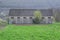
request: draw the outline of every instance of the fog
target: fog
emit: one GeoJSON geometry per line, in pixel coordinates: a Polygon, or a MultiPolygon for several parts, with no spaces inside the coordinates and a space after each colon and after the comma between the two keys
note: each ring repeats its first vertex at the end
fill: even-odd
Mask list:
{"type": "Polygon", "coordinates": [[[14,8],[25,9],[41,9],[54,8],[60,8],[60,0],[0,0],[0,13],[3,12],[5,13],[3,14],[7,13],[7,12],[10,8],[14,8]]]}
{"type": "Polygon", "coordinates": [[[5,8],[3,7],[12,8],[31,8],[35,9],[35,8],[39,9],[44,8],[56,8],[60,7],[60,0],[0,0],[0,7],[5,8]]]}

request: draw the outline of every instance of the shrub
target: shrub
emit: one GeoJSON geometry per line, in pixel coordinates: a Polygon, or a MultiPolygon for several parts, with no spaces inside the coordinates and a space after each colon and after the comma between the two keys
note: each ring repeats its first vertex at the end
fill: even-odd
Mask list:
{"type": "Polygon", "coordinates": [[[33,21],[34,24],[39,24],[40,23],[40,19],[37,17],[38,18],[34,18],[33,21]]]}
{"type": "Polygon", "coordinates": [[[0,18],[0,25],[6,25],[7,23],[7,21],[0,18]]]}

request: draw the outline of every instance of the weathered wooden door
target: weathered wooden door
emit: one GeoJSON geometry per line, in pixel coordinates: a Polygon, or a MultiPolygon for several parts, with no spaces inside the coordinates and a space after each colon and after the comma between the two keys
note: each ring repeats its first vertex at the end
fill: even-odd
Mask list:
{"type": "Polygon", "coordinates": [[[21,24],[20,19],[20,17],[17,17],[17,24],[21,24]]]}
{"type": "Polygon", "coordinates": [[[25,17],[23,17],[23,24],[27,24],[27,18],[25,17]]]}

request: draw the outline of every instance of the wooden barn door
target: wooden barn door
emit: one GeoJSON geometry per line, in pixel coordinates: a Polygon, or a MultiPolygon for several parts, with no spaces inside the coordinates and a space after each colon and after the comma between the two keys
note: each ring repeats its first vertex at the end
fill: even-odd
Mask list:
{"type": "Polygon", "coordinates": [[[20,17],[17,17],[17,24],[21,24],[20,19],[20,17]]]}

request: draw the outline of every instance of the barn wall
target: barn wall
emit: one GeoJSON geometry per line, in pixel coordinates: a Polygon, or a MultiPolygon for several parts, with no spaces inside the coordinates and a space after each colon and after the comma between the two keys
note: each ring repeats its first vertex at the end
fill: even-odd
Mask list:
{"type": "Polygon", "coordinates": [[[13,20],[15,23],[16,24],[32,24],[33,23],[32,20],[34,18],[33,16],[31,20],[30,17],[32,16],[14,16],[14,17],[14,19],[11,19],[11,17],[13,17],[13,16],[11,16],[9,18],[9,24],[12,24],[13,20]],[[17,17],[20,17],[20,19],[17,19],[17,17]],[[23,18],[26,17],[26,19],[23,18]]]}
{"type": "MultiPolygon", "coordinates": [[[[30,17],[32,16],[18,16],[14,16],[14,19],[11,19],[12,16],[10,16],[9,19],[9,25],[10,23],[11,25],[14,20],[15,24],[32,24],[34,22],[32,21],[34,17],[33,16],[31,20],[30,17]],[[17,17],[20,17],[20,19],[17,19],[17,17]],[[25,19],[24,17],[25,17],[27,18],[25,19]]],[[[53,16],[43,16],[44,18],[42,21],[42,23],[46,23],[44,24],[50,23],[54,23],[53,18],[53,16]],[[48,17],[51,17],[51,19],[48,19],[48,17]]]]}

